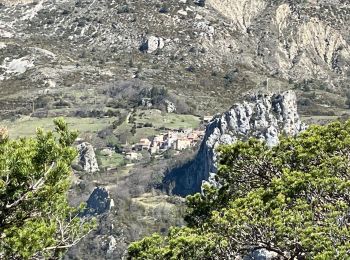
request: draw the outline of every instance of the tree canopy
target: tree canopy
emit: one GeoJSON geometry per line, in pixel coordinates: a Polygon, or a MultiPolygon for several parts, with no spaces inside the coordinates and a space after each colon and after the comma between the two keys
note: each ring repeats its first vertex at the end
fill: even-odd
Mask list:
{"type": "Polygon", "coordinates": [[[55,121],[55,131],[45,132],[38,128],[36,138],[21,138],[17,140],[10,140],[5,130],[0,130],[0,259],[21,259],[44,258],[57,259],[68,248],[78,242],[92,227],[92,221],[80,218],[81,207],[77,208],[68,206],[67,193],[70,186],[71,174],[71,164],[77,155],[76,149],[71,147],[77,136],[77,132],[69,131],[66,124],[61,118],[55,121]]]}
{"type": "Polygon", "coordinates": [[[186,218],[188,227],[173,227],[165,238],[157,234],[131,244],[128,249],[129,259],[233,259],[237,256],[245,256],[257,250],[265,250],[273,253],[278,259],[346,259],[350,253],[350,121],[343,123],[335,122],[325,126],[314,126],[294,137],[281,136],[279,145],[270,149],[263,142],[252,139],[246,142],[239,142],[219,148],[220,166],[215,178],[216,184],[204,184],[202,194],[196,194],[187,198],[188,212],[186,218]]]}

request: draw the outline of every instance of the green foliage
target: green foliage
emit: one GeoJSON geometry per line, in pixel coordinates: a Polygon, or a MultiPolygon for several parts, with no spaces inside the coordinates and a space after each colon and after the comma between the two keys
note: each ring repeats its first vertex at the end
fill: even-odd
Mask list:
{"type": "Polygon", "coordinates": [[[185,228],[172,228],[169,232],[168,236],[164,238],[157,234],[147,237],[140,241],[131,244],[129,248],[129,259],[147,259],[151,260],[162,259],[170,259],[174,260],[181,259],[205,259],[215,247],[215,237],[211,237],[211,234],[203,234],[200,232],[193,229],[185,228]]]}
{"type": "Polygon", "coordinates": [[[217,185],[209,184],[204,185],[202,194],[198,194],[188,197],[189,212],[186,218],[189,227],[177,229],[183,240],[179,241],[172,233],[165,237],[153,236],[132,244],[129,248],[130,258],[140,259],[155,249],[157,254],[161,251],[162,257],[155,259],[227,259],[248,254],[256,249],[265,249],[273,252],[281,259],[346,259],[350,252],[349,210],[350,200],[350,121],[343,124],[337,122],[324,126],[313,126],[296,137],[281,137],[280,144],[271,149],[257,139],[221,147],[219,151],[220,155],[220,166],[215,179],[217,185]],[[202,258],[197,256],[202,252],[207,252],[202,258]],[[200,243],[205,238],[208,243],[200,243]],[[190,254],[183,258],[181,254],[190,254]],[[198,239],[192,240],[193,235],[198,239]]]}
{"type": "Polygon", "coordinates": [[[0,143],[0,259],[27,259],[44,257],[53,259],[57,258],[69,247],[77,243],[92,227],[90,222],[79,217],[82,208],[74,208],[69,206],[67,200],[67,192],[70,186],[71,170],[70,165],[78,153],[72,145],[77,136],[77,132],[69,131],[65,122],[58,118],[55,122],[55,132],[45,132],[41,129],[37,130],[36,138],[23,138],[16,140],[10,140],[4,137],[0,143]]]}

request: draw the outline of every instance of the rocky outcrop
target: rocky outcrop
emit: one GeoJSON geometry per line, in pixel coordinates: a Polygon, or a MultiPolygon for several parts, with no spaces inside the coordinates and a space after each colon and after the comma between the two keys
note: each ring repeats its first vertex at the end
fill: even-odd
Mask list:
{"type": "Polygon", "coordinates": [[[7,139],[9,135],[7,128],[4,128],[0,127],[0,142],[1,142],[7,139]]]}
{"type": "Polygon", "coordinates": [[[117,240],[111,235],[108,237],[109,241],[107,251],[107,255],[110,256],[112,255],[117,246],[117,240]]]}
{"type": "Polygon", "coordinates": [[[78,162],[85,172],[92,173],[99,171],[99,169],[95,154],[94,149],[92,145],[86,142],[80,143],[77,147],[79,154],[79,160],[78,162]]]}
{"type": "Polygon", "coordinates": [[[165,100],[164,102],[165,104],[167,113],[172,113],[176,111],[176,107],[174,103],[168,100],[165,100]]]}
{"type": "Polygon", "coordinates": [[[105,188],[100,187],[96,187],[93,191],[88,200],[87,201],[87,205],[85,213],[85,215],[98,215],[106,213],[114,207],[114,203],[113,199],[110,198],[109,191],[105,188]]]}
{"type": "Polygon", "coordinates": [[[289,135],[295,135],[307,127],[301,122],[297,112],[296,97],[295,92],[288,91],[281,94],[258,94],[250,95],[241,103],[237,103],[226,112],[214,118],[207,127],[205,136],[203,140],[196,158],[191,162],[180,168],[175,170],[167,177],[166,182],[173,185],[173,192],[177,194],[184,195],[195,192],[200,190],[202,181],[208,180],[217,170],[217,156],[216,149],[219,145],[226,144],[231,144],[239,140],[245,140],[250,137],[254,137],[266,141],[267,145],[272,146],[278,144],[278,136],[282,133],[289,135]]]}
{"type": "Polygon", "coordinates": [[[156,50],[161,49],[164,47],[164,41],[162,38],[154,36],[151,36],[149,37],[143,41],[140,47],[140,50],[144,52],[151,53],[155,52],[156,50]]]}

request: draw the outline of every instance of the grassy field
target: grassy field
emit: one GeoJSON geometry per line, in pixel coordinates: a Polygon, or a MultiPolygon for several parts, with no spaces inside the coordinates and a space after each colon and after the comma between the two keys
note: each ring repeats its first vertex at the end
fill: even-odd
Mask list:
{"type": "Polygon", "coordinates": [[[153,127],[158,128],[164,127],[172,129],[187,128],[197,128],[200,123],[200,118],[192,115],[187,115],[168,113],[163,113],[158,110],[142,110],[136,112],[136,123],[152,123],[153,127]]]}
{"type": "Polygon", "coordinates": [[[121,166],[125,161],[124,156],[120,154],[114,153],[113,152],[111,156],[99,155],[98,156],[101,162],[100,168],[101,167],[105,167],[109,168],[121,166]]]}
{"type": "Polygon", "coordinates": [[[191,115],[187,115],[168,113],[161,112],[160,110],[154,109],[148,110],[138,110],[131,114],[129,118],[115,129],[114,133],[117,135],[125,134],[128,135],[128,143],[137,143],[141,138],[150,137],[158,134],[162,131],[158,129],[164,128],[173,129],[173,130],[180,129],[192,128],[193,129],[199,127],[201,121],[199,117],[191,115]],[[145,124],[147,123],[152,125],[150,126],[140,128],[136,128],[136,131],[134,135],[131,134],[131,130],[134,124],[138,125],[145,124]]]}
{"type": "MultiPolygon", "coordinates": [[[[16,138],[20,136],[31,136],[35,135],[36,129],[40,127],[46,130],[53,130],[54,126],[53,122],[53,118],[35,118],[27,117],[12,121],[1,121],[0,126],[4,126],[8,128],[11,137],[16,138]]],[[[95,133],[110,125],[114,119],[110,118],[81,118],[65,117],[65,119],[71,129],[75,129],[82,133],[95,133]]]]}

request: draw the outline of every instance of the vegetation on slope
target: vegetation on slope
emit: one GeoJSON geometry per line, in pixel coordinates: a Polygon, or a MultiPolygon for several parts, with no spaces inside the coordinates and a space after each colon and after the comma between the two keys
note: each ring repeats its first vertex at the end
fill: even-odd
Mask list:
{"type": "Polygon", "coordinates": [[[256,250],[263,249],[272,252],[280,259],[345,259],[349,255],[350,241],[349,221],[350,197],[350,120],[345,123],[336,122],[325,126],[313,126],[296,137],[282,137],[279,145],[271,149],[259,141],[251,140],[221,147],[220,151],[221,157],[219,170],[215,178],[216,185],[204,185],[202,194],[196,194],[187,198],[189,209],[186,219],[188,223],[187,227],[171,229],[168,235],[164,237],[157,234],[131,244],[128,249],[129,259],[227,259],[247,255],[256,250]]]}
{"type": "Polygon", "coordinates": [[[8,133],[4,130],[0,132],[0,259],[31,259],[35,258],[58,259],[61,254],[87,234],[92,227],[92,222],[79,217],[81,207],[75,208],[68,206],[67,193],[70,186],[71,172],[71,164],[77,154],[76,150],[71,146],[76,138],[78,133],[69,131],[66,123],[62,120],[55,120],[55,132],[50,131],[46,133],[41,129],[37,130],[37,138],[23,138],[16,140],[9,140],[8,133]]]}

